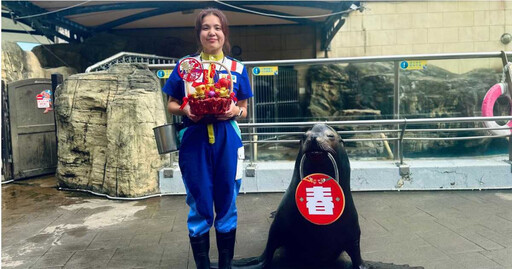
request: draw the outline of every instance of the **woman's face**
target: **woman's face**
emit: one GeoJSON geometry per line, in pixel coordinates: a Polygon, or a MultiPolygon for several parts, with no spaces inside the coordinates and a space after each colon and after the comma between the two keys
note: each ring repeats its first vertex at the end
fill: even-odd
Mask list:
{"type": "Polygon", "coordinates": [[[200,37],[200,41],[204,52],[208,54],[221,54],[225,39],[224,34],[222,30],[221,23],[218,17],[212,14],[204,16],[201,28],[200,37]]]}

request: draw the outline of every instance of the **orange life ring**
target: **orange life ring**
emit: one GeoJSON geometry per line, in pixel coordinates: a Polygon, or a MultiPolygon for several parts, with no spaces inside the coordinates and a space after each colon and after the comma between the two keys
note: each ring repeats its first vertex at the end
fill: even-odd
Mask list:
{"type": "MultiPolygon", "coordinates": [[[[505,95],[508,89],[507,84],[503,83],[499,83],[492,86],[487,92],[482,103],[482,107],[481,108],[482,112],[482,116],[487,117],[493,117],[493,108],[496,101],[501,95],[506,96],[509,100],[511,107],[510,115],[512,115],[512,100],[509,96],[505,95]]],[[[504,125],[500,125],[494,121],[485,121],[484,125],[489,128],[496,128],[508,126],[512,128],[512,119],[504,125]]],[[[512,134],[512,129],[502,129],[500,130],[490,130],[493,134],[500,135],[508,135],[512,134]]]]}

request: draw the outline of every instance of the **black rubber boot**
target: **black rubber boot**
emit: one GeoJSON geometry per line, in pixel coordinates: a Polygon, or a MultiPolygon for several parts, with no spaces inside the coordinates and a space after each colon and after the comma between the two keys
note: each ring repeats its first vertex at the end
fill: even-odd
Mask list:
{"type": "Polygon", "coordinates": [[[208,232],[204,234],[197,237],[195,237],[189,236],[191,244],[191,247],[193,251],[193,254],[197,269],[210,269],[209,251],[210,243],[209,237],[209,233],[208,232]]]}
{"type": "Polygon", "coordinates": [[[217,245],[219,256],[219,269],[232,269],[231,264],[233,259],[236,234],[236,229],[235,229],[227,233],[221,233],[217,231],[216,232],[217,245]]]}

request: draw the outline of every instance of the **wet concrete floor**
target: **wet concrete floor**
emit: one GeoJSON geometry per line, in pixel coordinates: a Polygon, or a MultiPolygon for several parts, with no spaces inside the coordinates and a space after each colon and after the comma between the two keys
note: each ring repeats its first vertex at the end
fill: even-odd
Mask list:
{"type": "MultiPolygon", "coordinates": [[[[186,218],[188,211],[184,196],[165,196],[136,201],[116,201],[82,193],[57,190],[55,177],[47,176],[2,185],[2,268],[195,268],[187,237],[186,218]]],[[[357,192],[353,194],[358,211],[362,233],[361,245],[363,259],[374,268],[512,268],[512,190],[494,190],[489,191],[371,192],[357,192]]],[[[238,197],[239,221],[235,258],[259,256],[265,245],[271,220],[270,213],[276,209],[283,193],[266,193],[262,194],[243,194],[238,197]]],[[[281,254],[273,264],[273,268],[303,268],[281,254]]],[[[349,258],[344,253],[335,265],[324,268],[350,268],[349,258]]],[[[217,259],[214,233],[211,231],[211,260],[217,259]]]]}

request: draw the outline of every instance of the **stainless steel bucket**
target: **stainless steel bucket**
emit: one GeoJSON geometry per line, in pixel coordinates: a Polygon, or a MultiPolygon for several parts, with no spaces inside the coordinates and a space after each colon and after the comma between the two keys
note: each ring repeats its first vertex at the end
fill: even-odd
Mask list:
{"type": "Polygon", "coordinates": [[[168,153],[179,150],[179,145],[177,133],[177,129],[175,124],[167,124],[158,126],[153,129],[158,150],[159,154],[163,154],[168,153]]]}

